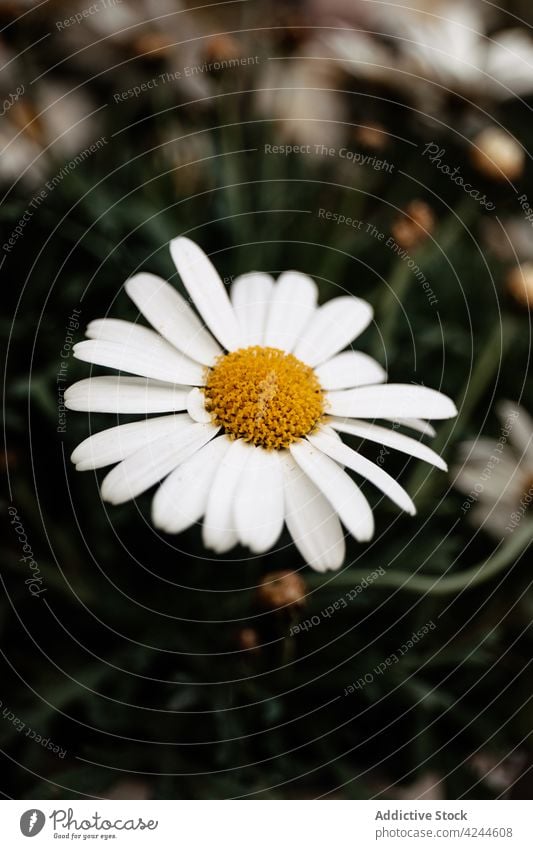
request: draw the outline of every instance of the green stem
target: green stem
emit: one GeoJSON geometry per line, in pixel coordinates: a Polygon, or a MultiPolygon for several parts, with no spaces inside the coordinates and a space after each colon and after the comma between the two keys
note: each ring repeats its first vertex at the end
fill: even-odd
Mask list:
{"type": "MultiPolygon", "coordinates": [[[[414,575],[407,572],[393,571],[387,573],[374,583],[376,587],[393,587],[421,594],[444,595],[472,588],[491,579],[508,566],[529,544],[533,539],[533,521],[524,520],[522,524],[506,543],[499,546],[491,556],[470,569],[449,577],[437,576],[414,575]]],[[[353,570],[339,575],[332,586],[339,588],[347,586],[352,588],[369,574],[360,570],[353,570]]],[[[309,584],[320,585],[320,581],[310,578],[309,584]]]]}

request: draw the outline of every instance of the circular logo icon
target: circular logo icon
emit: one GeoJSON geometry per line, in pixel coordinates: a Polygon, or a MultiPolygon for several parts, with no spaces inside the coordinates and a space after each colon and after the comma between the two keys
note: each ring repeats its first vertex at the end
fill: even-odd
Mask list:
{"type": "Polygon", "coordinates": [[[44,826],[46,819],[45,815],[41,810],[35,809],[30,809],[23,813],[20,819],[20,828],[23,835],[27,837],[33,837],[40,833],[44,826]]]}

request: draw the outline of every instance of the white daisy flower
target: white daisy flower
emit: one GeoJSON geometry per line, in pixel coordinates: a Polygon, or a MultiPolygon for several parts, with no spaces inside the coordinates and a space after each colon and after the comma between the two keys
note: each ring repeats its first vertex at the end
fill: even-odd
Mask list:
{"type": "Polygon", "coordinates": [[[172,241],[170,251],[183,283],[202,320],[168,282],[144,272],[126,281],[125,290],[154,329],[107,317],[90,323],[87,332],[89,339],[75,345],[76,358],[133,375],[99,376],[79,381],[65,392],[65,405],[72,410],[125,414],[160,415],[93,434],[78,446],[71,457],[79,471],[116,464],[102,481],[102,498],[114,504],[124,503],[163,480],[152,501],[153,524],[169,533],[177,533],[202,519],[204,545],[221,554],[239,543],[259,554],[274,546],[285,523],[304,559],[318,571],[340,568],[345,552],[343,525],[358,541],[370,541],[374,530],[373,514],[364,494],[345,469],[367,479],[402,509],[414,515],[415,506],[403,487],[383,469],[341,441],[339,432],[388,446],[446,469],[441,457],[416,439],[372,422],[375,418],[392,421],[424,434],[434,433],[426,419],[444,419],[457,414],[451,399],[425,386],[384,384],[386,376],[381,366],[366,354],[345,348],[371,323],[372,308],[357,297],[339,297],[319,307],[315,282],[296,270],[283,273],[276,282],[267,273],[253,272],[234,279],[230,298],[210,260],[196,244],[184,237],[172,241]]]}
{"type": "Polygon", "coordinates": [[[531,520],[527,513],[533,501],[533,421],[524,409],[509,402],[504,402],[499,405],[497,412],[502,424],[501,435],[497,441],[486,438],[464,442],[460,447],[461,464],[453,470],[454,485],[467,496],[464,507],[473,523],[483,528],[497,538],[501,538],[513,532],[522,519],[531,520]]]}

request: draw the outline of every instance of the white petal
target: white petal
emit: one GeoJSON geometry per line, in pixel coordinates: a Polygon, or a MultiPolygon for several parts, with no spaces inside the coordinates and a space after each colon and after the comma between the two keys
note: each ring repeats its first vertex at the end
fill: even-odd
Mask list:
{"type": "Polygon", "coordinates": [[[503,426],[509,430],[509,437],[518,452],[518,457],[523,459],[526,463],[530,463],[533,471],[533,421],[524,408],[520,406],[507,401],[502,401],[498,406],[497,411],[503,426]]]}
{"type": "Polygon", "coordinates": [[[86,331],[86,336],[91,339],[103,340],[113,342],[142,345],[146,341],[151,342],[154,335],[159,338],[158,334],[154,334],[154,331],[139,324],[119,319],[110,318],[94,319],[88,325],[86,331]]]}
{"type": "Polygon", "coordinates": [[[177,431],[190,421],[189,416],[182,414],[169,415],[116,426],[96,433],[89,437],[79,444],[72,454],[71,459],[78,471],[100,468],[121,461],[148,443],[153,441],[164,435],[177,431]]]}
{"type": "Polygon", "coordinates": [[[382,383],[386,380],[386,373],[379,363],[371,357],[359,351],[344,351],[319,366],[315,370],[321,385],[325,390],[336,390],[371,384],[382,383]]]}
{"type": "Polygon", "coordinates": [[[269,274],[258,272],[253,272],[236,277],[231,288],[231,299],[240,329],[241,343],[243,347],[258,345],[263,345],[265,325],[274,286],[274,280],[269,274]]]}
{"type": "Polygon", "coordinates": [[[290,452],[297,463],[319,489],[337,512],[341,520],[352,535],[359,541],[369,541],[374,533],[374,522],[371,509],[365,497],[350,477],[340,468],[338,464],[313,446],[306,439],[290,445],[290,452]]]}
{"type": "Polygon", "coordinates": [[[205,511],[211,486],[220,464],[231,443],[226,436],[220,436],[213,439],[177,468],[165,479],[155,494],[152,506],[152,514],[154,525],[168,533],[179,533],[200,520],[205,511]]]}
{"type": "Polygon", "coordinates": [[[238,323],[227,293],[219,276],[210,260],[199,246],[186,237],[179,237],[170,243],[171,255],[188,293],[206,324],[226,349],[230,351],[239,348],[241,344],[238,323]]]}
{"type": "Polygon", "coordinates": [[[330,358],[344,348],[366,328],[372,319],[373,313],[372,307],[363,300],[353,297],[340,297],[332,300],[320,307],[315,313],[309,325],[294,350],[295,356],[312,366],[316,365],[330,358]]]}
{"type": "Polygon", "coordinates": [[[342,565],[345,555],[345,541],[341,525],[336,512],[320,491],[294,461],[289,452],[282,452],[282,465],[284,477],[286,510],[285,519],[289,531],[304,560],[317,571],[336,570],[342,565]]]}
{"type": "Polygon", "coordinates": [[[68,409],[96,413],[148,414],[185,410],[190,388],[137,377],[118,376],[101,376],[84,379],[75,383],[66,390],[64,396],[65,405],[68,409]]]}
{"type": "Polygon", "coordinates": [[[388,384],[381,386],[366,386],[348,390],[329,392],[326,396],[329,414],[343,417],[372,418],[391,418],[409,415],[425,418],[444,419],[456,416],[457,410],[451,399],[438,391],[425,387],[408,384],[388,384]]]}
{"type": "Polygon", "coordinates": [[[191,422],[173,434],[166,435],[143,447],[114,467],[103,480],[101,488],[102,498],[114,504],[119,504],[134,498],[162,479],[207,442],[217,433],[218,429],[211,425],[191,422]]]}
{"type": "Polygon", "coordinates": [[[203,528],[203,539],[205,546],[214,550],[218,553],[226,552],[239,542],[234,517],[234,499],[238,483],[246,463],[253,448],[239,439],[231,443],[230,447],[219,466],[209,494],[203,528]]]}
{"type": "Polygon", "coordinates": [[[291,352],[307,327],[316,309],[318,294],[316,285],[310,277],[298,272],[290,271],[282,274],[275,285],[267,319],[264,340],[264,345],[281,349],[287,352],[291,352]]]}
{"type": "Polygon", "coordinates": [[[366,439],[400,451],[429,463],[447,472],[447,465],[437,453],[420,441],[391,429],[382,427],[368,422],[356,420],[342,420],[333,417],[328,420],[330,425],[338,431],[366,439]]]}
{"type": "Polygon", "coordinates": [[[487,44],[487,50],[485,66],[486,75],[485,79],[487,86],[491,87],[495,96],[505,99],[517,95],[530,95],[533,90],[533,42],[525,28],[518,27],[507,29],[493,34],[487,44]]]}
{"type": "Polygon", "coordinates": [[[385,417],[385,419],[389,421],[394,425],[402,426],[410,429],[432,438],[436,436],[436,432],[432,425],[422,419],[398,417],[394,418],[385,417]]]}
{"type": "Polygon", "coordinates": [[[148,378],[187,385],[203,385],[205,381],[205,367],[187,358],[155,333],[152,340],[146,340],[142,346],[132,345],[102,340],[85,340],[74,345],[73,356],[79,360],[148,378]]]}
{"type": "Polygon", "coordinates": [[[383,469],[342,442],[334,439],[326,433],[317,430],[314,434],[310,434],[307,438],[310,443],[332,459],[367,479],[378,488],[403,510],[412,515],[416,514],[416,509],[411,499],[405,490],[398,484],[396,480],[383,469]]]}
{"type": "Polygon", "coordinates": [[[260,553],[272,547],[280,536],[283,526],[284,513],[283,480],[278,452],[265,450],[254,446],[237,485],[234,508],[236,527],[240,543],[248,546],[254,553],[260,553]]]}
{"type": "Polygon", "coordinates": [[[205,407],[205,396],[201,389],[195,387],[189,393],[187,401],[187,411],[192,419],[197,422],[209,422],[213,419],[205,407]]]}
{"type": "Polygon", "coordinates": [[[139,310],[158,332],[170,343],[196,361],[209,366],[213,365],[215,360],[222,352],[219,346],[208,331],[203,326],[185,299],[165,280],[149,273],[140,273],[129,279],[125,285],[126,291],[139,310]]]}

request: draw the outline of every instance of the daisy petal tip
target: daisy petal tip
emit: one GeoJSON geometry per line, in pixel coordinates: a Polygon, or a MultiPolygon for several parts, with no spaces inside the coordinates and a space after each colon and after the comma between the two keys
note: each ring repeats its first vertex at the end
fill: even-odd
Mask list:
{"type": "Polygon", "coordinates": [[[187,412],[193,420],[199,423],[207,423],[211,422],[211,414],[206,410],[204,393],[197,387],[192,389],[187,398],[187,412]]]}
{"type": "Polygon", "coordinates": [[[77,463],[75,463],[75,470],[78,472],[82,472],[87,471],[92,469],[92,466],[90,462],[85,461],[81,461],[77,463]]]}
{"type": "Polygon", "coordinates": [[[170,533],[168,524],[163,521],[159,516],[157,510],[153,508],[151,514],[151,518],[153,526],[158,530],[165,533],[170,533]]]}
{"type": "Polygon", "coordinates": [[[358,542],[364,543],[368,543],[372,540],[375,532],[375,525],[372,519],[372,524],[367,527],[362,529],[358,534],[356,538],[358,542]]]}
{"type": "MultiPolygon", "coordinates": [[[[458,412],[457,408],[454,402],[451,398],[447,396],[442,393],[438,392],[440,409],[439,412],[439,418],[452,418],[457,416],[458,412]]],[[[428,418],[432,418],[431,414],[428,418]]]]}
{"type": "Polygon", "coordinates": [[[336,572],[341,568],[344,561],[344,555],[341,557],[337,557],[333,559],[329,559],[324,562],[321,566],[314,566],[315,569],[323,573],[332,572],[336,572]]]}
{"type": "Polygon", "coordinates": [[[190,261],[194,255],[199,253],[203,254],[202,250],[194,241],[187,237],[183,236],[179,236],[171,240],[169,247],[170,253],[176,265],[178,260],[185,260],[190,261]]]}
{"type": "Polygon", "coordinates": [[[132,295],[133,296],[139,284],[140,280],[140,274],[136,274],[126,280],[124,284],[124,289],[126,293],[129,297],[133,299],[132,295]]]}

